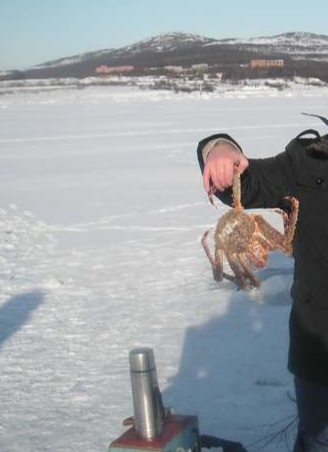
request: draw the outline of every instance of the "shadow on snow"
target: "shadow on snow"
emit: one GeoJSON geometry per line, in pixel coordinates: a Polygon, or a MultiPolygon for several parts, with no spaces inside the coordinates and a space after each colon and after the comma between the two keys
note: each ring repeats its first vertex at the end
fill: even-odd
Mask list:
{"type": "Polygon", "coordinates": [[[9,299],[0,309],[0,348],[3,344],[3,343],[20,330],[21,327],[27,322],[31,315],[40,305],[43,301],[43,297],[42,293],[38,291],[30,292],[17,295],[9,299]]]}

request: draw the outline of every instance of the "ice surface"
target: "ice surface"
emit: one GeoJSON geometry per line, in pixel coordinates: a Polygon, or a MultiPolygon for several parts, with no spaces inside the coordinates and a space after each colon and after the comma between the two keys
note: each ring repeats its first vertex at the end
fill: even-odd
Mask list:
{"type": "MultiPolygon", "coordinates": [[[[293,260],[278,253],[272,254],[268,268],[260,272],[261,290],[249,293],[238,292],[230,282],[216,283],[200,243],[201,235],[226,208],[212,209],[205,195],[195,153],[197,141],[217,131],[229,132],[242,144],[246,155],[264,157],[282,151],[288,140],[305,128],[325,129],[318,119],[301,115],[302,111],[324,115],[327,111],[328,92],[325,88],[296,91],[244,90],[208,95],[145,91],[128,88],[93,88],[82,90],[62,89],[50,92],[5,94],[0,97],[0,249],[0,369],[0,452],[46,452],[106,451],[108,443],[123,433],[122,420],[133,414],[127,354],[134,346],[151,346],[154,350],[164,403],[178,413],[198,415],[202,432],[240,441],[253,452],[268,443],[266,451],[287,451],[293,440],[295,426],[275,437],[295,416],[292,377],[286,369],[288,343],[289,289],[292,277],[293,260]]],[[[274,223],[279,216],[266,212],[274,223]]]]}

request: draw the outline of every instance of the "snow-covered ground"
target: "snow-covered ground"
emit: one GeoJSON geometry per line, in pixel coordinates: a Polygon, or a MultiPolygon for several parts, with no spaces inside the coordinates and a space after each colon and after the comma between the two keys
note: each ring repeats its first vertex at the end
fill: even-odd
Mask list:
{"type": "MultiPolygon", "coordinates": [[[[0,452],[46,452],[106,451],[109,443],[123,433],[122,420],[133,413],[128,362],[128,351],[140,345],[154,348],[160,386],[165,404],[181,414],[198,415],[201,432],[240,441],[251,451],[287,451],[293,441],[295,425],[283,430],[296,417],[292,379],[286,368],[288,343],[289,289],[292,277],[293,260],[278,253],[272,254],[269,267],[259,273],[262,283],[260,290],[249,293],[237,291],[231,282],[216,283],[200,243],[201,235],[227,208],[221,205],[216,210],[207,202],[194,150],[201,138],[218,131],[230,132],[242,145],[247,156],[268,156],[282,150],[287,141],[304,128],[326,129],[319,120],[305,116],[300,112],[327,114],[328,90],[316,88],[280,92],[268,89],[231,91],[214,95],[189,95],[124,88],[95,87],[82,90],[60,89],[50,92],[6,94],[0,96],[0,376],[0,452]]],[[[263,212],[277,227],[281,227],[277,213],[263,212]]]]}

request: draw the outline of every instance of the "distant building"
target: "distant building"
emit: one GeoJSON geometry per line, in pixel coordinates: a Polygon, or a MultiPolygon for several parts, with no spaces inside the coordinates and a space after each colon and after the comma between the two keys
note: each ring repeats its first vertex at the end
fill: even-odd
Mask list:
{"type": "Polygon", "coordinates": [[[193,64],[191,67],[192,70],[196,72],[200,72],[203,73],[207,71],[209,67],[209,65],[205,63],[201,63],[203,64],[193,64]]]}
{"type": "Polygon", "coordinates": [[[263,59],[254,59],[250,61],[250,67],[253,68],[263,68],[280,67],[280,68],[284,67],[284,60],[282,59],[273,60],[263,59]]]}
{"type": "Polygon", "coordinates": [[[184,70],[182,66],[178,66],[168,65],[169,66],[165,66],[164,69],[169,72],[178,73],[182,73],[184,70]]]}
{"type": "Polygon", "coordinates": [[[105,65],[101,65],[95,69],[95,72],[98,74],[108,74],[123,73],[130,72],[134,70],[134,66],[128,66],[130,65],[124,66],[116,66],[110,67],[105,65]]]}

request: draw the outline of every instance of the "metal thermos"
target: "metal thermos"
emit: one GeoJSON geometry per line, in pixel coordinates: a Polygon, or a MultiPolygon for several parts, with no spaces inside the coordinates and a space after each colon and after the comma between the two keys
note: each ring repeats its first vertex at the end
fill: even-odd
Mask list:
{"type": "Polygon", "coordinates": [[[163,431],[164,417],[164,409],[160,390],[158,385],[154,354],[152,349],[148,348],[139,348],[131,351],[129,355],[131,381],[134,412],[134,424],[137,434],[144,439],[150,440],[160,435],[163,431]]]}

